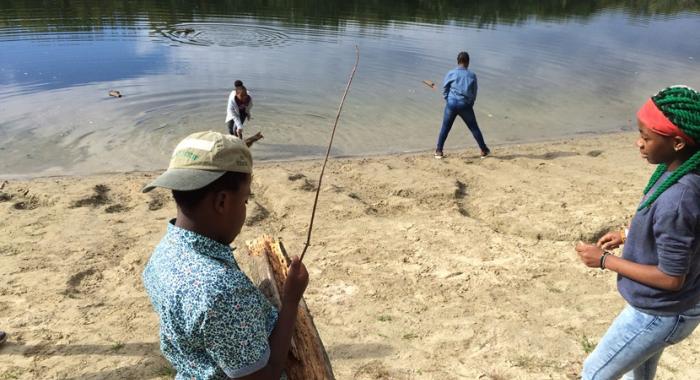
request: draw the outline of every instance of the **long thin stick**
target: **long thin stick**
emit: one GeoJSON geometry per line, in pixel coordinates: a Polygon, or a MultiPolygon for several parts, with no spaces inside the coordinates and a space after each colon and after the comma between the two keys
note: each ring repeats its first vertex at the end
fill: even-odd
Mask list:
{"type": "Polygon", "coordinates": [[[322,168],[319,178],[318,185],[316,191],[311,217],[306,240],[300,259],[302,261],[310,244],[312,229],[322,181],[326,166],[332,146],[334,136],[342,109],[347,95],[356,71],[359,61],[359,48],[356,44],[355,48],[356,50],[356,60],[339,106],[329,143],[322,168]]]}

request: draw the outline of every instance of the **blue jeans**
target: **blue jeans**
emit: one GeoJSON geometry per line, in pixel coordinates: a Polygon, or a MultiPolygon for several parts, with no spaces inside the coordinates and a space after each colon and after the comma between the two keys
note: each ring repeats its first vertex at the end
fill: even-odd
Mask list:
{"type": "Polygon", "coordinates": [[[633,380],[645,380],[654,378],[659,360],[665,348],[681,341],[690,335],[700,322],[700,303],[693,308],[676,316],[658,316],[647,314],[637,310],[628,304],[614,321],[595,349],[584,362],[582,380],[599,380],[618,379],[624,375],[624,379],[633,380]]]}
{"type": "Polygon", "coordinates": [[[459,115],[466,124],[477,142],[482,152],[489,152],[489,150],[485,143],[477,122],[473,109],[474,106],[464,103],[448,100],[445,107],[443,121],[437,144],[437,151],[442,152],[444,144],[456,118],[459,115]]]}

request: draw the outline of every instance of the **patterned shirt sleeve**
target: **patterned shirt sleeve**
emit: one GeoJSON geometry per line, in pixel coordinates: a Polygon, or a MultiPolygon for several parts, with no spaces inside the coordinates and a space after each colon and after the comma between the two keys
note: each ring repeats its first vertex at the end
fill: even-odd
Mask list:
{"type": "Polygon", "coordinates": [[[246,376],[259,370],[267,365],[270,353],[268,327],[269,310],[264,299],[257,288],[250,283],[236,286],[230,286],[218,296],[214,304],[207,313],[202,324],[203,334],[208,354],[215,360],[218,366],[230,377],[234,378],[246,376]]]}

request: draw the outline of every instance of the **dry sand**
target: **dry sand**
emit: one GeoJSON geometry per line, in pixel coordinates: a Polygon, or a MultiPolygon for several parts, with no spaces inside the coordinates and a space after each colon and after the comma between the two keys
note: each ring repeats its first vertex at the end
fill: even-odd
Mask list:
{"type": "MultiPolygon", "coordinates": [[[[428,154],[332,160],[323,184],[313,241],[306,262],[312,277],[306,297],[339,379],[575,379],[587,352],[623,306],[612,273],[583,267],[572,249],[578,239],[590,240],[629,221],[652,167],[642,162],[633,146],[635,136],[629,133],[556,142],[494,148],[493,156],[481,161],[474,150],[449,154],[442,162],[428,154]]],[[[155,379],[172,377],[173,373],[158,351],[158,322],[141,283],[141,271],[175,211],[168,192],[140,193],[140,188],[156,174],[131,173],[9,181],[2,183],[0,210],[0,327],[11,335],[0,351],[0,379],[155,379]]],[[[291,253],[298,253],[303,245],[320,161],[260,164],[256,169],[247,225],[234,246],[265,232],[282,237],[291,253]]],[[[658,379],[691,379],[700,375],[700,333],[665,352],[658,373],[658,379]]]]}

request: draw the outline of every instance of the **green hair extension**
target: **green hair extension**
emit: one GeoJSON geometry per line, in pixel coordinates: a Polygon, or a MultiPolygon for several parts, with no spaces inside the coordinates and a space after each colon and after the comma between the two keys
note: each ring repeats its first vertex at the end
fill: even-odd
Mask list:
{"type": "MultiPolygon", "coordinates": [[[[655,104],[670,121],[700,145],[700,93],[692,88],[683,86],[675,86],[664,89],[651,98],[655,104]]],[[[687,174],[700,169],[700,150],[698,150],[668,177],[640,207],[638,211],[650,206],[660,195],[687,174]]],[[[662,175],[666,172],[667,168],[666,164],[660,164],[652,175],[644,191],[645,196],[650,191],[662,175]]]]}

